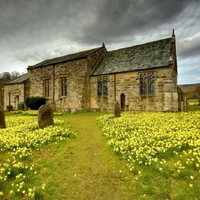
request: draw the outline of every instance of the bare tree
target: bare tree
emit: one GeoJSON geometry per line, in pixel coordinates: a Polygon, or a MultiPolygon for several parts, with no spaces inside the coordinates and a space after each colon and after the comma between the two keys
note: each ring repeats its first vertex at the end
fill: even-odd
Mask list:
{"type": "Polygon", "coordinates": [[[11,79],[11,76],[9,72],[3,72],[3,74],[2,78],[7,81],[11,79]]]}
{"type": "Polygon", "coordinates": [[[12,80],[18,77],[19,75],[20,77],[20,73],[16,71],[13,71],[10,73],[11,79],[12,80]]]}

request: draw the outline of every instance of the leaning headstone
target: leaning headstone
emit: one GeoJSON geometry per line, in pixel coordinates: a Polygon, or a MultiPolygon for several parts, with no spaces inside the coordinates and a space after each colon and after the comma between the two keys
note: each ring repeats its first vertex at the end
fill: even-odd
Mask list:
{"type": "Polygon", "coordinates": [[[43,105],[39,108],[38,113],[38,124],[39,128],[43,128],[42,129],[50,125],[53,125],[53,111],[51,107],[47,105],[43,105]]]}
{"type": "Polygon", "coordinates": [[[24,103],[22,102],[21,101],[18,105],[18,110],[24,110],[24,103]]]}
{"type": "Polygon", "coordinates": [[[115,102],[114,105],[114,117],[116,118],[121,116],[121,110],[119,102],[115,102]]]}
{"type": "Polygon", "coordinates": [[[75,114],[76,112],[76,107],[72,107],[71,110],[71,114],[75,114]]]}
{"type": "Polygon", "coordinates": [[[183,113],[184,109],[184,105],[182,101],[181,103],[181,110],[183,113]]]}
{"type": "Polygon", "coordinates": [[[0,128],[6,128],[5,119],[5,117],[3,109],[0,108],[0,128]]]}

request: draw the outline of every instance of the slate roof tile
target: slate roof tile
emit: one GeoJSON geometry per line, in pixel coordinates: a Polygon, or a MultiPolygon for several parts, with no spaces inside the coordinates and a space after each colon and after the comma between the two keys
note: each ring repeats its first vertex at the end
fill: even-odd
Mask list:
{"type": "Polygon", "coordinates": [[[63,56],[50,59],[48,59],[37,64],[32,66],[29,66],[28,69],[31,69],[45,66],[52,65],[60,63],[69,61],[71,60],[83,58],[98,50],[103,47],[99,47],[97,48],[96,48],[80,52],[76,53],[70,54],[63,56]]]}
{"type": "Polygon", "coordinates": [[[12,80],[8,82],[4,84],[6,85],[13,84],[17,84],[22,83],[28,79],[30,75],[27,73],[25,74],[24,74],[18,77],[13,80],[12,80]]]}
{"type": "Polygon", "coordinates": [[[164,39],[139,45],[134,46],[106,52],[96,66],[91,75],[101,75],[106,74],[123,72],[130,71],[140,70],[156,68],[169,66],[170,51],[171,45],[171,39],[173,38],[166,38],[168,39],[164,39]]]}

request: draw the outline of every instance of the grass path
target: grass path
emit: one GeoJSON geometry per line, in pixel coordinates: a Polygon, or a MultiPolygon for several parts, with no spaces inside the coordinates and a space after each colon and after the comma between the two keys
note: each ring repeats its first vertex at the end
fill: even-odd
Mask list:
{"type": "Polygon", "coordinates": [[[66,117],[69,122],[75,125],[75,129],[79,130],[77,138],[71,141],[65,142],[54,151],[54,149],[49,149],[40,156],[39,162],[43,169],[40,173],[41,179],[44,178],[49,186],[47,189],[48,197],[46,195],[45,199],[57,199],[97,200],[101,199],[104,200],[119,200],[136,199],[135,193],[133,189],[132,179],[133,175],[127,170],[125,161],[120,159],[120,157],[116,156],[108,147],[106,138],[103,137],[101,131],[96,124],[96,118],[100,115],[93,113],[70,115],[66,117]]]}

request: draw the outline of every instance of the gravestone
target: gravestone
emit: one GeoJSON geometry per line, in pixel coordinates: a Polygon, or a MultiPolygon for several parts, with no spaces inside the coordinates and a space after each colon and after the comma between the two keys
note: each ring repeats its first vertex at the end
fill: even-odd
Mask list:
{"type": "Polygon", "coordinates": [[[121,116],[121,110],[119,102],[115,102],[114,105],[114,117],[116,118],[121,116]]]}
{"type": "Polygon", "coordinates": [[[38,113],[38,124],[39,128],[43,128],[42,129],[50,125],[53,125],[53,111],[51,107],[47,105],[43,105],[39,108],[38,113]]]}
{"type": "Polygon", "coordinates": [[[181,103],[181,112],[185,111],[184,110],[184,105],[182,101],[181,103]]]}
{"type": "Polygon", "coordinates": [[[5,117],[3,109],[0,108],[0,128],[6,128],[5,119],[5,117]]]}
{"type": "Polygon", "coordinates": [[[75,114],[76,113],[76,109],[77,108],[73,107],[71,109],[71,114],[75,114]]]}

